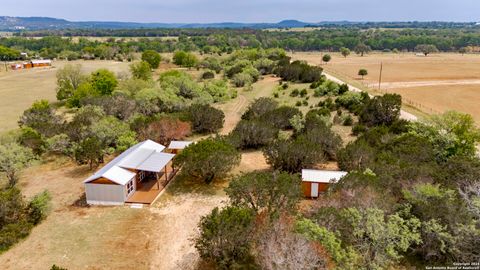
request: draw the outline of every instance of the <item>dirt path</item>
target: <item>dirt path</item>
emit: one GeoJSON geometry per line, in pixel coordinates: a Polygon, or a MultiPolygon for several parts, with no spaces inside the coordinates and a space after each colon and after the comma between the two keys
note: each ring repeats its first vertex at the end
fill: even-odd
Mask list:
{"type": "Polygon", "coordinates": [[[228,102],[216,106],[220,109],[224,111],[225,115],[225,121],[224,126],[220,134],[225,135],[231,132],[235,127],[237,123],[241,120],[241,116],[246,109],[249,105],[251,101],[260,97],[265,97],[271,95],[275,86],[279,79],[275,77],[271,76],[267,76],[253,85],[253,90],[246,91],[242,89],[237,91],[239,92],[237,98],[228,102]]]}
{"type": "Polygon", "coordinates": [[[224,109],[225,115],[225,121],[224,126],[220,134],[225,135],[229,133],[235,128],[236,124],[240,121],[242,113],[248,105],[248,103],[247,99],[243,94],[239,94],[236,99],[234,104],[226,106],[224,107],[229,107],[224,109]]]}
{"type": "Polygon", "coordinates": [[[197,226],[201,217],[210,213],[213,208],[222,206],[227,197],[220,195],[205,195],[192,193],[188,193],[176,196],[173,200],[159,206],[150,207],[149,211],[155,215],[156,223],[154,233],[151,237],[153,241],[152,247],[154,254],[151,259],[150,269],[163,269],[167,270],[182,269],[200,269],[199,262],[200,264],[199,256],[193,244],[192,239],[197,234],[197,226]]]}
{"type": "Polygon", "coordinates": [[[433,80],[431,81],[421,81],[399,82],[388,82],[382,83],[382,89],[408,88],[412,88],[430,86],[446,86],[469,85],[480,85],[480,80],[433,80]]]}

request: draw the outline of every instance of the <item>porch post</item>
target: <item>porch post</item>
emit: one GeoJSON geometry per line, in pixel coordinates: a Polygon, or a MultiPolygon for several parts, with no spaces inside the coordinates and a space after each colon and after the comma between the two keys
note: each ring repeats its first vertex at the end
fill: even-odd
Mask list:
{"type": "Polygon", "coordinates": [[[168,177],[167,164],[164,168],[165,178],[168,183],[168,177]]]}

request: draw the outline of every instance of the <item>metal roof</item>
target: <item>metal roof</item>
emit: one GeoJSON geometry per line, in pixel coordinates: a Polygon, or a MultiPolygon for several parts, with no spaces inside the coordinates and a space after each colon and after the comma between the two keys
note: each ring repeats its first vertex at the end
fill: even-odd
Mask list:
{"type": "MultiPolygon", "coordinates": [[[[86,183],[99,178],[104,177],[114,182],[119,184],[124,185],[124,180],[127,174],[126,175],[125,171],[130,171],[121,168],[135,169],[148,159],[152,155],[156,153],[160,153],[166,147],[162,145],[150,140],[146,140],[133,146],[115,158],[94,174],[85,180],[84,183],[86,183]]],[[[135,175],[132,171],[133,175],[135,175]]]]}
{"type": "Polygon", "coordinates": [[[340,171],[333,171],[317,170],[303,169],[302,172],[302,181],[306,182],[327,183],[333,182],[334,183],[341,179],[343,177],[348,174],[348,172],[340,171]]]}
{"type": "Polygon", "coordinates": [[[162,153],[154,153],[148,157],[145,161],[136,168],[137,169],[145,171],[155,172],[159,172],[172,160],[175,155],[174,154],[162,153]]]}
{"type": "Polygon", "coordinates": [[[115,166],[113,166],[102,175],[102,177],[103,177],[121,185],[124,185],[130,181],[135,175],[135,173],[119,167],[115,166]]]}
{"type": "Polygon", "coordinates": [[[187,147],[189,145],[193,143],[192,141],[171,141],[168,147],[170,149],[183,149],[187,147]]]}
{"type": "Polygon", "coordinates": [[[30,61],[34,64],[48,64],[52,63],[52,61],[47,59],[48,60],[32,60],[30,61]]]}

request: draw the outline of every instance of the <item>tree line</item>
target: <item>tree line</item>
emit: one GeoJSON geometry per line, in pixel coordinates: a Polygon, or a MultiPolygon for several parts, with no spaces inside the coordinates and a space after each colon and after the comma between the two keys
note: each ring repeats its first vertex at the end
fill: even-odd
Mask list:
{"type": "Polygon", "coordinates": [[[103,41],[93,40],[81,37],[77,40],[61,33],[57,35],[47,35],[41,38],[35,39],[20,37],[0,38],[0,45],[17,50],[31,52],[45,58],[62,58],[71,60],[81,58],[89,59],[93,58],[126,60],[130,59],[132,53],[148,50],[154,50],[158,52],[171,52],[179,50],[188,51],[197,51],[209,54],[214,53],[230,53],[237,49],[244,48],[279,48],[296,51],[314,51],[318,50],[339,51],[344,47],[354,51],[361,46],[368,46],[370,50],[387,51],[414,51],[417,46],[426,44],[435,46],[439,50],[444,52],[459,51],[465,48],[479,46],[480,42],[479,28],[411,29],[363,29],[352,27],[348,28],[329,28],[300,32],[278,31],[269,31],[246,29],[204,29],[168,30],[160,29],[160,37],[165,35],[177,37],[172,39],[152,38],[133,34],[137,31],[141,32],[146,30],[125,30],[132,31],[132,36],[138,36],[138,38],[123,38],[119,33],[116,38],[109,38],[103,41]]]}

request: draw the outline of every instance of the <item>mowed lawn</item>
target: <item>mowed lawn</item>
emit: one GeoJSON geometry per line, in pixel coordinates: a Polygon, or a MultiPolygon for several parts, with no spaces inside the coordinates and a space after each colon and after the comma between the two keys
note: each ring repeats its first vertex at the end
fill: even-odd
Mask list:
{"type": "MultiPolygon", "coordinates": [[[[361,57],[353,53],[346,58],[337,53],[332,53],[332,61],[322,66],[326,71],[356,84],[361,84],[377,90],[381,63],[383,67],[381,92],[400,93],[405,102],[426,113],[440,113],[450,110],[454,110],[471,114],[480,124],[480,110],[476,101],[480,100],[480,54],[439,53],[430,55],[426,57],[417,55],[413,53],[372,53],[361,57]],[[360,68],[366,68],[369,74],[363,80],[357,75],[360,68]]],[[[295,53],[291,55],[294,59],[301,59],[313,64],[321,64],[321,57],[323,53],[317,52],[315,53],[295,53]]]]}
{"type": "Polygon", "coordinates": [[[82,65],[85,72],[91,72],[100,68],[107,68],[116,73],[119,73],[128,71],[129,63],[125,63],[112,61],[75,61],[69,62],[61,61],[57,61],[52,68],[42,68],[27,70],[10,71],[6,72],[3,69],[0,73],[0,133],[17,127],[18,119],[25,109],[29,108],[34,101],[41,99],[45,99],[51,101],[56,101],[56,71],[67,63],[74,64],[78,63],[82,65]]]}

